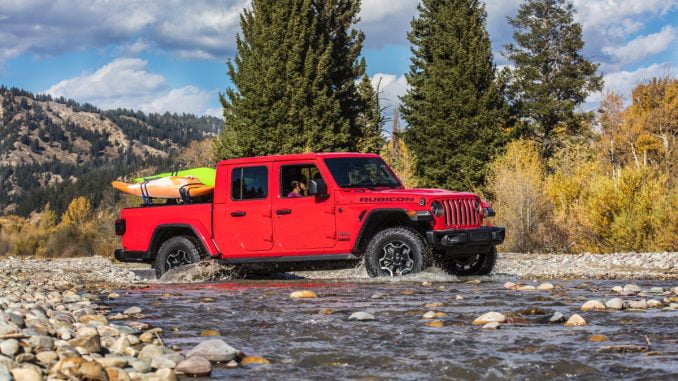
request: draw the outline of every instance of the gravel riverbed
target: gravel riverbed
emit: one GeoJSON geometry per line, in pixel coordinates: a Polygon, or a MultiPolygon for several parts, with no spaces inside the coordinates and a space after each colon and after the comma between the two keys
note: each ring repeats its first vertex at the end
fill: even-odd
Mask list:
{"type": "MultiPolygon", "coordinates": [[[[0,381],[69,380],[137,380],[148,381],[175,380],[183,375],[220,378],[236,374],[245,379],[271,376],[275,373],[248,373],[247,368],[281,360],[248,355],[228,344],[233,342],[257,353],[271,353],[270,340],[252,349],[235,334],[238,327],[226,325],[235,337],[223,336],[215,329],[191,330],[204,318],[215,319],[209,307],[226,291],[219,291],[214,296],[183,289],[181,285],[167,288],[153,280],[147,266],[115,264],[103,257],[43,260],[9,258],[0,259],[0,381]],[[176,315],[168,314],[173,299],[183,292],[188,298],[176,315]],[[185,327],[163,325],[176,316],[189,321],[185,327]],[[173,340],[175,330],[182,333],[183,340],[173,340]],[[243,369],[236,373],[228,373],[225,369],[243,369]]],[[[439,298],[460,308],[441,312],[432,304],[426,307],[427,328],[446,327],[445,314],[455,314],[470,327],[481,322],[486,329],[498,328],[506,324],[528,324],[526,320],[498,315],[480,316],[480,311],[491,312],[492,306],[504,305],[500,301],[505,292],[519,292],[509,297],[527,305],[541,300],[519,296],[525,292],[550,293],[543,300],[557,300],[559,295],[569,292],[565,287],[579,287],[577,283],[566,283],[564,279],[609,279],[661,280],[663,288],[620,283],[613,289],[606,282],[594,287],[594,291],[569,300],[573,311],[557,311],[565,305],[562,300],[538,323],[582,324],[572,312],[581,310],[587,320],[589,311],[660,311],[647,316],[675,316],[678,299],[678,287],[665,281],[678,280],[678,253],[621,253],[609,255],[583,254],[578,255],[500,254],[494,275],[472,280],[466,293],[487,294],[486,304],[481,297],[457,294],[452,303],[446,300],[445,291],[451,286],[463,291],[470,279],[451,277],[437,268],[406,278],[401,283],[377,282],[368,279],[363,268],[339,271],[273,275],[274,284],[258,283],[254,287],[282,299],[273,304],[263,303],[259,313],[275,315],[290,291],[274,291],[289,280],[283,287],[313,287],[312,283],[297,283],[300,279],[307,282],[322,281],[317,287],[330,287],[337,282],[353,282],[357,288],[372,293],[382,289],[395,295],[392,300],[404,305],[422,293],[440,292],[439,298]],[[410,285],[424,288],[409,296],[410,285]],[[547,279],[557,285],[547,282],[531,283],[532,279],[547,279]],[[470,297],[471,305],[463,304],[470,297]]],[[[338,335],[346,329],[344,320],[383,319],[383,312],[371,307],[363,311],[352,309],[378,305],[363,301],[360,293],[340,303],[327,291],[329,307],[318,313],[330,315],[338,305],[359,314],[343,317],[338,335]]],[[[661,352],[658,358],[663,361],[677,355],[660,345],[644,346],[637,343],[631,346],[607,346],[610,352],[661,352]]],[[[240,309],[259,300],[238,291],[234,296],[243,300],[229,302],[240,309]]],[[[248,290],[253,286],[235,279],[236,288],[248,290]]],[[[283,342],[294,338],[272,337],[274,341],[283,342]]],[[[294,360],[286,357],[285,366],[289,368],[294,360]]],[[[339,283],[339,295],[348,287],[339,283]]],[[[304,314],[299,324],[308,324],[304,314]]],[[[392,324],[405,324],[396,318],[392,324]]],[[[394,318],[402,312],[392,311],[394,318]]],[[[303,334],[314,335],[313,330],[303,334]]]]}

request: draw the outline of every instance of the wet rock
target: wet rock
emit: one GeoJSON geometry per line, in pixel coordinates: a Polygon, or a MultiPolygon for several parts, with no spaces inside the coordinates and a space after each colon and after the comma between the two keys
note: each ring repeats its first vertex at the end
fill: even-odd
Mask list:
{"type": "Polygon", "coordinates": [[[385,294],[380,292],[376,292],[369,297],[372,299],[380,299],[385,297],[385,294]]]}
{"type": "Polygon", "coordinates": [[[15,381],[42,381],[42,376],[35,368],[31,367],[25,367],[21,368],[15,368],[10,371],[15,381]]]}
{"type": "Polygon", "coordinates": [[[6,339],[8,340],[4,340],[0,341],[0,353],[7,356],[12,357],[19,351],[19,343],[17,340],[13,339],[6,339]]]}
{"type": "Polygon", "coordinates": [[[664,305],[663,304],[661,301],[653,299],[647,301],[647,307],[650,308],[660,308],[664,305]]]}
{"type": "Polygon", "coordinates": [[[614,286],[612,289],[613,292],[622,293],[623,291],[623,287],[619,286],[614,286]]]}
{"type": "Polygon", "coordinates": [[[318,296],[315,292],[308,290],[302,290],[298,291],[295,291],[290,294],[290,298],[295,299],[300,299],[317,298],[318,296]]]}
{"type": "Polygon", "coordinates": [[[609,309],[616,310],[622,310],[624,307],[624,303],[622,299],[618,298],[612,298],[605,303],[605,307],[609,309]]]}
{"type": "Polygon", "coordinates": [[[109,293],[107,297],[110,299],[116,299],[120,297],[121,296],[117,293],[114,292],[110,293],[109,293]]]}
{"type": "Polygon", "coordinates": [[[664,289],[661,287],[652,287],[650,290],[651,293],[664,293],[664,289]]]}
{"type": "Polygon", "coordinates": [[[424,319],[431,319],[435,318],[435,311],[427,311],[423,316],[424,319]]]}
{"type": "Polygon", "coordinates": [[[354,313],[349,316],[348,320],[366,321],[370,321],[375,320],[375,317],[371,314],[363,311],[359,311],[354,313]]]}
{"type": "Polygon", "coordinates": [[[175,370],[189,376],[193,376],[200,377],[209,376],[211,372],[212,368],[210,361],[203,357],[199,356],[192,356],[180,362],[177,366],[175,370]]]}
{"type": "Polygon", "coordinates": [[[84,324],[85,324],[93,322],[101,324],[108,324],[108,320],[102,315],[84,315],[79,318],[79,321],[84,324]]]}
{"type": "Polygon", "coordinates": [[[582,305],[581,310],[584,311],[594,311],[605,310],[606,308],[605,306],[601,301],[597,300],[589,300],[582,305]]]}
{"type": "Polygon", "coordinates": [[[512,282],[508,282],[504,283],[503,287],[507,289],[515,289],[519,286],[516,283],[512,282]]]}
{"type": "Polygon", "coordinates": [[[599,352],[608,353],[629,353],[646,352],[650,349],[648,347],[639,345],[616,345],[612,346],[605,346],[598,349],[599,352]]]}
{"type": "Polygon", "coordinates": [[[434,303],[429,303],[425,304],[425,307],[428,308],[438,308],[444,306],[444,303],[440,302],[432,302],[434,303]]]}
{"type": "Polygon", "coordinates": [[[642,288],[637,285],[633,284],[628,284],[623,287],[623,293],[631,295],[632,294],[636,294],[640,292],[641,292],[642,288]]]}
{"type": "Polygon", "coordinates": [[[455,300],[464,300],[463,296],[459,295],[456,295],[455,300]]]}
{"type": "Polygon", "coordinates": [[[428,281],[425,281],[420,284],[425,287],[429,287],[432,286],[432,282],[428,281]]]}
{"type": "Polygon", "coordinates": [[[127,371],[118,367],[108,367],[104,369],[108,378],[108,381],[131,381],[131,379],[127,371]]]}
{"type": "Polygon", "coordinates": [[[246,356],[241,360],[240,365],[247,365],[254,364],[265,365],[270,364],[270,361],[262,357],[256,356],[246,356]]]}
{"type": "Polygon", "coordinates": [[[609,341],[609,340],[606,336],[599,334],[593,334],[595,335],[591,335],[588,339],[588,341],[593,342],[602,342],[609,341]]]}
{"type": "Polygon", "coordinates": [[[141,313],[142,311],[143,310],[139,307],[137,306],[133,306],[128,308],[123,312],[123,314],[128,315],[136,315],[141,313]]]}
{"type": "Polygon", "coordinates": [[[161,357],[154,357],[151,361],[151,368],[158,369],[168,368],[169,370],[177,366],[176,362],[164,356],[159,356],[161,357]]]}
{"type": "Polygon", "coordinates": [[[583,326],[587,325],[586,320],[585,322],[584,318],[577,314],[573,314],[567,321],[564,326],[583,326]]]}
{"type": "Polygon", "coordinates": [[[148,361],[150,362],[153,358],[162,356],[164,353],[164,348],[158,345],[152,344],[148,344],[140,351],[138,357],[142,360],[148,361]]]}
{"type": "Polygon", "coordinates": [[[643,300],[629,301],[627,303],[627,307],[630,309],[634,309],[643,310],[648,308],[646,300],[642,299],[643,300]]]}
{"type": "Polygon", "coordinates": [[[495,321],[496,322],[491,322],[484,325],[483,325],[482,329],[490,330],[494,330],[499,329],[500,325],[499,323],[495,321]]]}
{"type": "Polygon", "coordinates": [[[518,286],[517,289],[519,291],[535,291],[536,289],[534,286],[530,285],[520,285],[522,286],[518,286]]]}
{"type": "Polygon", "coordinates": [[[95,353],[101,351],[101,345],[100,338],[98,334],[94,335],[86,336],[68,340],[68,344],[76,348],[80,348],[84,349],[88,353],[95,353]]]}
{"type": "Polygon", "coordinates": [[[537,290],[544,291],[549,291],[554,289],[554,285],[553,284],[548,282],[543,282],[545,283],[542,283],[537,286],[537,290]]]}
{"type": "Polygon", "coordinates": [[[201,331],[200,336],[203,337],[208,337],[221,336],[220,332],[218,330],[208,329],[209,330],[205,330],[201,331]]]}
{"type": "Polygon", "coordinates": [[[187,352],[186,357],[198,356],[203,357],[211,361],[222,362],[226,362],[234,359],[237,353],[236,349],[232,347],[222,340],[218,339],[211,339],[213,340],[208,340],[201,343],[187,352]]]}
{"type": "Polygon", "coordinates": [[[402,293],[400,294],[404,295],[408,296],[409,295],[413,295],[417,292],[411,289],[406,289],[400,292],[402,293]]]}
{"type": "Polygon", "coordinates": [[[438,327],[442,327],[444,326],[444,322],[440,320],[433,320],[426,323],[425,324],[426,326],[431,327],[437,328],[438,327]]]}
{"type": "Polygon", "coordinates": [[[160,328],[155,328],[148,330],[141,335],[139,336],[139,340],[144,343],[149,343],[151,342],[158,337],[159,334],[163,332],[164,331],[160,328]]]}
{"type": "Polygon", "coordinates": [[[228,362],[227,361],[226,366],[228,368],[236,368],[240,365],[234,360],[232,360],[228,362]]]}
{"type": "Polygon", "coordinates": [[[566,320],[565,316],[561,313],[557,311],[556,311],[549,317],[548,322],[553,323],[558,323],[565,322],[566,320]]]}
{"type": "Polygon", "coordinates": [[[502,323],[506,321],[506,317],[502,314],[497,312],[488,312],[475,319],[472,323],[474,325],[484,325],[491,322],[495,322],[502,323]]]}
{"type": "Polygon", "coordinates": [[[528,308],[517,312],[521,315],[528,316],[543,315],[547,315],[548,313],[542,309],[533,307],[534,308],[528,308]]]}

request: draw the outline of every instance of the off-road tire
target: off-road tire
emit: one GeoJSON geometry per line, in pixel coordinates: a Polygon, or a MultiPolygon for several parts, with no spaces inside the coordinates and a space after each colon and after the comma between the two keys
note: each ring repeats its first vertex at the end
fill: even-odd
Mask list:
{"type": "Polygon", "coordinates": [[[486,252],[479,253],[465,258],[452,259],[448,258],[443,259],[441,264],[445,271],[452,275],[461,276],[475,276],[488,275],[493,271],[496,261],[497,253],[496,248],[493,244],[486,252]]]}
{"type": "Polygon", "coordinates": [[[395,227],[385,229],[379,232],[369,241],[365,254],[365,267],[370,277],[407,275],[419,272],[426,268],[429,256],[429,248],[421,234],[412,229],[404,227],[395,227]],[[382,257],[388,252],[387,244],[392,248],[396,247],[402,250],[407,247],[407,255],[412,262],[410,270],[402,274],[389,272],[380,266],[380,258],[384,264],[382,257]]]}
{"type": "Polygon", "coordinates": [[[171,269],[185,265],[199,262],[207,257],[201,242],[195,237],[187,235],[171,237],[163,243],[157,253],[154,263],[154,267],[156,278],[160,278],[165,273],[171,269]],[[180,250],[182,253],[178,265],[172,266],[168,262],[171,256],[176,256],[180,250]]]}

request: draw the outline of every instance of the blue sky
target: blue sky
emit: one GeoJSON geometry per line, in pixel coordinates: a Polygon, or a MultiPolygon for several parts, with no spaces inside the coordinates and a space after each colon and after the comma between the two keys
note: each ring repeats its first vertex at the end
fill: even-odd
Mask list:
{"type": "MultiPolygon", "coordinates": [[[[217,95],[231,84],[226,74],[225,61],[234,55],[235,36],[239,29],[239,14],[249,0],[100,0],[0,0],[0,83],[92,103],[103,108],[125,107],[154,112],[166,111],[216,115],[221,113],[217,95]]],[[[678,61],[678,0],[574,0],[578,21],[583,25],[586,56],[599,63],[607,88],[621,93],[628,100],[631,89],[639,82],[670,73],[674,75],[678,61]]],[[[416,0],[363,0],[359,27],[367,34],[363,52],[373,84],[380,83],[385,106],[393,106],[408,87],[403,75],[408,69],[410,52],[406,36],[410,20],[416,16],[416,0]]],[[[521,0],[487,0],[488,23],[497,65],[507,65],[500,53],[503,45],[511,40],[511,31],[505,17],[515,15],[521,0]]],[[[595,108],[602,95],[593,93],[585,107],[595,108]]]]}

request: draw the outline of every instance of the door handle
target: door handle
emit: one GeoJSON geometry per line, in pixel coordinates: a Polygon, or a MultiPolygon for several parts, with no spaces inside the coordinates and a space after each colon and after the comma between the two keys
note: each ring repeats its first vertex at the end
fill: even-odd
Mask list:
{"type": "Polygon", "coordinates": [[[236,212],[231,212],[231,216],[234,217],[242,217],[246,215],[246,212],[242,211],[234,211],[236,212]]]}
{"type": "Polygon", "coordinates": [[[279,215],[285,215],[293,213],[291,209],[278,209],[277,211],[276,209],[276,214],[279,215]]]}

